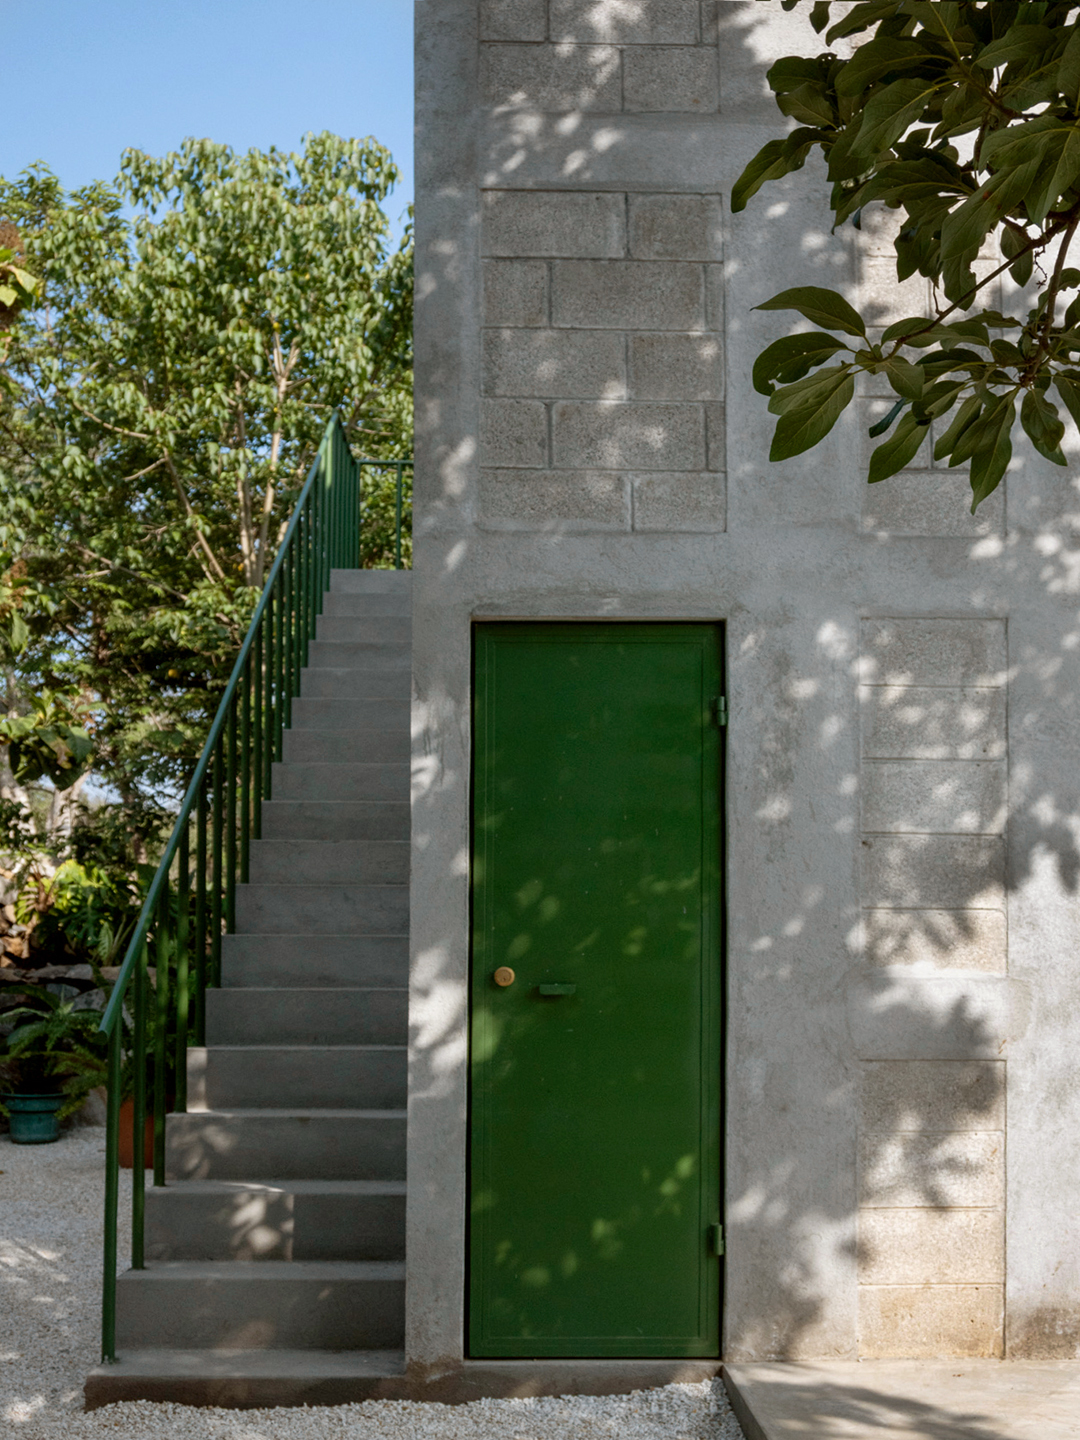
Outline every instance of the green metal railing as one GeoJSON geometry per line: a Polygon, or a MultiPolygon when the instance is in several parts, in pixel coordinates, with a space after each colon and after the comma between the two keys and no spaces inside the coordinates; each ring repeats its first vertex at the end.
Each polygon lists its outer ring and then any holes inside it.
{"type": "Polygon", "coordinates": [[[153,1124],[153,1185],[165,1184],[165,1121],[171,1078],[173,1110],[186,1111],[186,1054],[189,1044],[205,1044],[206,990],[220,984],[222,935],[235,930],[236,886],[248,880],[250,843],[261,834],[262,805],[271,795],[272,764],[282,759],[282,741],[332,569],[360,566],[362,523],[367,526],[363,471],[394,471],[394,564],[401,569],[406,505],[403,474],[412,462],[356,460],[337,416],[328,427],[284,535],[143,907],[100,1025],[109,1039],[102,1330],[102,1361],[115,1362],[119,1197],[119,1114],[126,1061],[133,1104],[133,1180],[131,1218],[131,1267],[144,1269],[145,1170],[142,1153],[149,1106],[153,1124]]]}

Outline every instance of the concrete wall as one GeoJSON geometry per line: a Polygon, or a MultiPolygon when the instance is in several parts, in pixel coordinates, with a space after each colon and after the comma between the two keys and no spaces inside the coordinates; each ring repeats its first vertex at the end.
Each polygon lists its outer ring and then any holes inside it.
{"type": "Polygon", "coordinates": [[[459,1364],[463,1347],[470,621],[483,617],[704,618],[729,626],[727,1244],[724,1349],[727,1358],[1080,1354],[1080,963],[1080,734],[1076,731],[1080,642],[1080,495],[1074,478],[1018,447],[1005,494],[968,516],[964,477],[934,468],[928,452],[883,486],[866,486],[867,427],[888,402],[872,384],[817,450],[777,466],[766,461],[771,422],[748,380],[753,357],[787,322],[751,308],[790,283],[838,284],[886,324],[923,303],[919,280],[897,287],[885,221],[833,235],[813,165],[730,216],[725,199],[744,162],[781,126],[762,79],[771,57],[819,45],[802,13],[786,14],[771,0],[420,0],[417,6],[418,183],[414,857],[408,1343],[412,1364],[430,1372],[459,1364]]]}

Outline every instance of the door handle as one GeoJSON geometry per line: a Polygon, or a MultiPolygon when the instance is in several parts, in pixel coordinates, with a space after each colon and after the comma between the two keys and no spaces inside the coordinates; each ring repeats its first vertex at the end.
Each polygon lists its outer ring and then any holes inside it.
{"type": "Polygon", "coordinates": [[[555,997],[573,995],[576,991],[576,984],[564,983],[539,984],[538,988],[540,996],[550,996],[555,997]]]}

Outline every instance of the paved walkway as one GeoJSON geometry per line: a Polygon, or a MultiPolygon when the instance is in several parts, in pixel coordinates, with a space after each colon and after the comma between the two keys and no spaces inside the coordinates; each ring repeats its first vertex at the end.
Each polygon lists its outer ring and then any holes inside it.
{"type": "Polygon", "coordinates": [[[725,1385],[748,1440],[1080,1440],[1080,1361],[1020,1362],[934,1360],[753,1364],[724,1366],[725,1385]]]}

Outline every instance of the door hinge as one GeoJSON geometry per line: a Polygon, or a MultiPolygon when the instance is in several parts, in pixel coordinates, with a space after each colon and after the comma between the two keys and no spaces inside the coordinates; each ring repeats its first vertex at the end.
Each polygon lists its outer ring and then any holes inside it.
{"type": "Polygon", "coordinates": [[[714,698],[711,703],[711,707],[714,721],[718,727],[726,727],[728,722],[728,710],[726,697],[720,696],[714,698]]]}
{"type": "Polygon", "coordinates": [[[723,1256],[725,1253],[724,1236],[722,1224],[714,1224],[709,1227],[709,1242],[713,1253],[718,1256],[723,1256]]]}

